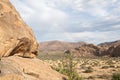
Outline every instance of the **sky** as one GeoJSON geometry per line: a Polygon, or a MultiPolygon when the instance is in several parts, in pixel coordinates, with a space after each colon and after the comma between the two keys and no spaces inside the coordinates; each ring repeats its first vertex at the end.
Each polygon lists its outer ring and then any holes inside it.
{"type": "Polygon", "coordinates": [[[65,41],[72,42],[76,42],[83,41],[85,42],[98,44],[99,43],[112,41],[119,40],[120,38],[120,0],[10,0],[12,4],[16,7],[17,10],[20,14],[23,19],[33,30],[37,39],[39,42],[55,40],[65,41]]]}

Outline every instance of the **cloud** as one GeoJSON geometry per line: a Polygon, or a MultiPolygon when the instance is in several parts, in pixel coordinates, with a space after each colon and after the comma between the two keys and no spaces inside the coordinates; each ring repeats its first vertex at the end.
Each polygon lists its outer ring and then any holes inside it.
{"type": "MultiPolygon", "coordinates": [[[[116,39],[117,40],[120,34],[120,33],[118,34],[117,35],[115,31],[99,32],[95,31],[97,32],[90,32],[84,31],[86,32],[74,33],[70,33],[70,34],[73,38],[74,39],[76,40],[74,41],[87,41],[85,42],[93,43],[98,44],[96,43],[103,41],[101,42],[114,41],[116,39]]],[[[119,31],[120,31],[120,30],[119,29],[119,31]]]]}
{"type": "Polygon", "coordinates": [[[55,40],[72,41],[83,41],[95,43],[98,43],[106,41],[110,41],[114,40],[119,39],[120,31],[119,32],[120,26],[120,5],[120,1],[118,0],[34,0],[36,1],[30,0],[11,0],[11,1],[16,8],[20,13],[25,22],[27,22],[31,27],[34,31],[36,36],[39,41],[55,40]],[[114,35],[115,36],[110,36],[110,35],[114,35]]]}
{"type": "Polygon", "coordinates": [[[14,5],[21,15],[22,18],[26,21],[27,21],[27,18],[31,16],[32,13],[34,13],[34,10],[28,6],[25,4],[27,3],[25,3],[21,0],[11,0],[12,4],[14,4],[14,5]]]}

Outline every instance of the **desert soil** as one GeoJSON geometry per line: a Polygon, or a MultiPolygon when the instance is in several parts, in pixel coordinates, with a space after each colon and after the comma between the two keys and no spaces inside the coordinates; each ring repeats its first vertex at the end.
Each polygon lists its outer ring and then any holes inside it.
{"type": "MultiPolygon", "coordinates": [[[[78,64],[75,66],[77,67],[75,67],[79,74],[81,76],[86,80],[111,80],[112,74],[115,73],[120,72],[120,58],[80,58],[77,60],[78,64]]],[[[60,62],[61,64],[61,60],[43,60],[48,63],[53,67],[57,67],[60,62]]],[[[76,62],[76,61],[75,59],[74,62],[76,62]]]]}

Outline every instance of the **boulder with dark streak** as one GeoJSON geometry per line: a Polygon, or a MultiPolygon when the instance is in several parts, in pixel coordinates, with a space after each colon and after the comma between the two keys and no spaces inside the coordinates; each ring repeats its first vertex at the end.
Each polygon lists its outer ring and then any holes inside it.
{"type": "Polygon", "coordinates": [[[12,5],[9,0],[0,0],[0,57],[15,55],[18,55],[24,57],[35,57],[37,55],[38,49],[38,44],[35,37],[34,38],[34,34],[30,27],[22,20],[19,14],[16,10],[12,5]]]}

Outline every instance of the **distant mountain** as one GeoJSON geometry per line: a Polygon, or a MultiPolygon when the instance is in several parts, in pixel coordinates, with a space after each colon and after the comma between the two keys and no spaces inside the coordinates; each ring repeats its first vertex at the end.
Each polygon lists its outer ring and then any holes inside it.
{"type": "Polygon", "coordinates": [[[120,40],[115,40],[117,41],[110,42],[106,42],[98,44],[98,46],[108,46],[119,45],[120,44],[120,40]]]}
{"type": "Polygon", "coordinates": [[[38,45],[40,45],[39,51],[40,50],[41,53],[46,53],[59,52],[64,52],[66,50],[74,48],[79,47],[87,43],[83,42],[71,42],[57,41],[48,41],[46,42],[42,42],[38,45]]]}
{"type": "Polygon", "coordinates": [[[83,42],[67,42],[59,41],[55,41],[41,42],[40,45],[40,49],[39,47],[40,53],[45,54],[57,54],[61,53],[60,54],[65,52],[65,51],[74,53],[75,56],[104,56],[119,57],[120,55],[120,40],[116,40],[118,41],[108,42],[102,43],[98,45],[90,44],[83,42]]]}

